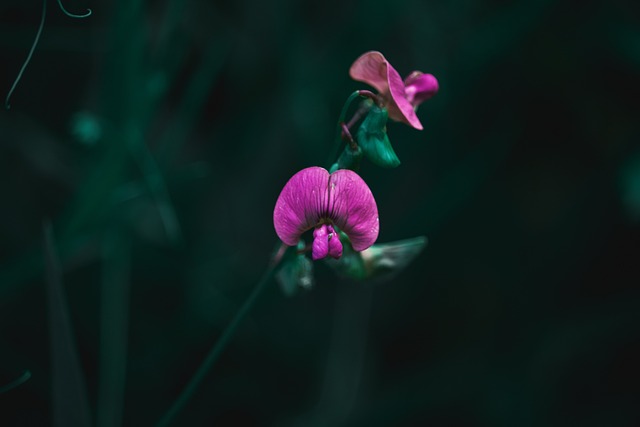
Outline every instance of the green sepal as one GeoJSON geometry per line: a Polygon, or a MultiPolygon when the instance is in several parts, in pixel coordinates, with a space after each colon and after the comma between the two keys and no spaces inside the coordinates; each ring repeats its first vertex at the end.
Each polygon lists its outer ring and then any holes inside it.
{"type": "Polygon", "coordinates": [[[326,261],[340,276],[357,280],[362,280],[366,278],[366,272],[363,260],[359,252],[356,252],[351,245],[347,235],[343,231],[338,231],[343,248],[342,256],[338,259],[326,258],[326,261]]]}
{"type": "Polygon", "coordinates": [[[348,143],[336,162],[331,167],[329,172],[332,173],[339,169],[348,169],[356,171],[359,169],[361,159],[363,154],[362,149],[357,145],[354,150],[348,143]]]}
{"type": "Polygon", "coordinates": [[[372,106],[359,128],[356,134],[356,141],[370,161],[379,166],[386,168],[393,168],[400,165],[400,161],[393,149],[387,135],[386,128],[386,123],[388,119],[388,114],[386,109],[373,105],[372,106]]]}
{"type": "Polygon", "coordinates": [[[298,243],[298,248],[289,247],[283,258],[281,267],[276,274],[275,278],[281,289],[286,296],[294,296],[300,288],[308,289],[312,288],[315,282],[314,278],[313,263],[304,253],[298,253],[306,246],[302,240],[298,243]]]}
{"type": "Polygon", "coordinates": [[[427,244],[427,239],[423,236],[382,244],[376,244],[361,252],[354,251],[345,234],[341,233],[340,237],[343,244],[343,256],[338,260],[326,260],[329,264],[340,276],[357,280],[371,280],[381,282],[390,280],[403,270],[417,257],[427,244]]]}
{"type": "Polygon", "coordinates": [[[365,267],[367,278],[386,281],[394,277],[408,266],[421,252],[427,244],[427,238],[423,236],[382,244],[376,244],[365,250],[360,253],[362,259],[365,267]]]}

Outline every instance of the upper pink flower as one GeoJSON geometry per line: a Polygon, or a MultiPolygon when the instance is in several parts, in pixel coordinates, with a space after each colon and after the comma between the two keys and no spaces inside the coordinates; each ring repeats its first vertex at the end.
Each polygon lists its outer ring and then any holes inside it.
{"type": "Polygon", "coordinates": [[[340,169],[331,174],[322,167],[310,167],[297,172],[285,185],[277,200],[274,211],[274,227],[279,238],[290,247],[296,245],[304,232],[314,227],[314,240],[312,248],[312,256],[315,261],[329,255],[338,259],[342,254],[342,244],[334,227],[338,228],[348,236],[354,250],[361,251],[371,246],[377,239],[379,228],[377,205],[369,188],[359,175],[350,170],[340,169]]]}
{"type": "Polygon", "coordinates": [[[403,81],[398,73],[379,51],[371,51],[364,54],[354,61],[350,69],[350,75],[354,80],[366,83],[377,89],[383,98],[390,118],[394,120],[403,122],[419,130],[424,129],[415,112],[416,108],[424,101],[436,94],[438,90],[438,82],[432,74],[425,74],[419,71],[414,71],[403,81]]]}

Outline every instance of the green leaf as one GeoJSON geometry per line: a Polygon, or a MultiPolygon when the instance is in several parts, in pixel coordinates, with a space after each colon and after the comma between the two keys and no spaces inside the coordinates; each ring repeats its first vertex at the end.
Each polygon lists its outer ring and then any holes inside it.
{"type": "Polygon", "coordinates": [[[382,244],[376,244],[361,252],[354,251],[345,234],[341,232],[340,238],[343,243],[343,255],[339,260],[327,259],[327,262],[340,276],[357,280],[363,280],[386,281],[393,278],[402,271],[417,257],[427,244],[427,239],[423,236],[382,244]]]}
{"type": "MultiPolygon", "coordinates": [[[[313,287],[314,283],[314,274],[312,261],[302,253],[297,253],[289,248],[282,262],[282,266],[276,274],[275,278],[281,289],[286,296],[294,296],[300,288],[309,289],[313,287]]],[[[301,240],[301,247],[304,248],[304,242],[301,240]]]]}
{"type": "Polygon", "coordinates": [[[427,238],[422,236],[412,238],[383,244],[376,244],[360,253],[365,267],[367,277],[385,281],[394,277],[403,270],[417,257],[427,244],[427,238]]]}

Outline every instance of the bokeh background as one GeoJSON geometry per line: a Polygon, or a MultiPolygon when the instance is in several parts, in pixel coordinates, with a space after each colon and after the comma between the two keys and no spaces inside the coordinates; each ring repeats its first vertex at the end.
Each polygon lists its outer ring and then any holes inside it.
{"type": "MultiPolygon", "coordinates": [[[[426,235],[430,244],[406,270],[387,283],[355,283],[339,279],[324,263],[316,263],[316,287],[287,298],[272,281],[174,425],[270,426],[640,426],[640,288],[640,107],[640,8],[632,2],[506,1],[453,0],[329,1],[66,0],[65,7],[76,14],[92,8],[89,19],[71,19],[50,0],[41,40],[12,98],[11,109],[0,111],[0,388],[29,373],[28,381],[0,394],[0,426],[84,425],[153,426],[170,406],[264,272],[277,239],[271,222],[274,203],[287,178],[304,167],[327,164],[341,105],[352,91],[367,87],[348,78],[351,61],[367,50],[381,50],[403,76],[416,68],[438,76],[441,92],[418,109],[425,131],[390,122],[387,132],[403,165],[386,171],[365,162],[361,172],[377,198],[381,222],[380,243],[426,235]]],[[[0,6],[0,85],[6,95],[27,55],[40,22],[42,1],[4,0],[0,6]]]]}

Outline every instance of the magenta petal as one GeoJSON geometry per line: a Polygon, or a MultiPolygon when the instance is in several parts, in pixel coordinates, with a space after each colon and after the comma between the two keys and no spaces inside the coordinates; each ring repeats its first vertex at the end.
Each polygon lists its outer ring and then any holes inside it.
{"type": "Polygon", "coordinates": [[[404,81],[406,97],[411,104],[416,107],[426,100],[430,98],[438,92],[439,86],[437,79],[432,74],[425,74],[419,71],[414,71],[404,81]]]}
{"type": "Polygon", "coordinates": [[[342,169],[331,174],[329,182],[329,195],[328,214],[336,226],[346,233],[355,251],[361,251],[369,247],[376,241],[379,230],[379,221],[376,203],[370,190],[364,181],[354,171],[342,169]]]}
{"type": "Polygon", "coordinates": [[[329,225],[327,229],[329,233],[328,249],[328,253],[332,258],[338,259],[342,256],[343,250],[343,246],[340,240],[338,233],[336,233],[334,229],[329,225]]]}
{"type": "Polygon", "coordinates": [[[382,94],[388,93],[387,70],[387,65],[388,63],[382,54],[376,51],[371,51],[365,53],[355,60],[350,69],[349,73],[352,79],[366,83],[378,90],[382,94]]]}
{"type": "Polygon", "coordinates": [[[330,175],[325,169],[318,167],[311,167],[296,173],[286,184],[277,200],[274,212],[274,226],[279,237],[285,244],[292,246],[297,244],[302,233],[315,227],[312,253],[313,259],[320,259],[330,255],[338,259],[342,254],[342,244],[333,226],[342,230],[349,238],[355,251],[361,251],[371,246],[377,238],[379,228],[377,207],[368,185],[352,170],[339,170],[330,175]]]}
{"type": "Polygon", "coordinates": [[[406,97],[405,92],[405,85],[397,71],[389,64],[387,64],[387,77],[390,93],[392,100],[387,107],[389,118],[397,121],[401,121],[406,123],[418,130],[422,130],[423,128],[416,114],[413,106],[406,97]]]}
{"type": "Polygon", "coordinates": [[[329,252],[329,240],[327,226],[324,224],[319,227],[315,229],[313,233],[314,239],[312,246],[312,256],[313,260],[318,260],[326,257],[329,252]]]}
{"type": "Polygon", "coordinates": [[[277,200],[274,211],[274,227],[279,238],[286,244],[290,246],[296,245],[302,233],[317,225],[321,217],[326,211],[328,191],[329,173],[322,167],[310,167],[300,171],[291,178],[284,187],[277,200]]]}

